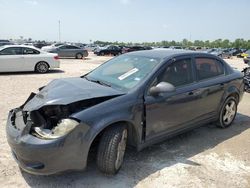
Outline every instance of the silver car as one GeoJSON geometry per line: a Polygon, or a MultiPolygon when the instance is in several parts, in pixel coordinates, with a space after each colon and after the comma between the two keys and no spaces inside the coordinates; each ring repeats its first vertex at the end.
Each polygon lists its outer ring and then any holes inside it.
{"type": "Polygon", "coordinates": [[[53,53],[57,53],[59,57],[75,57],[77,59],[81,59],[88,56],[88,51],[86,50],[73,45],[69,45],[65,44],[67,45],[60,45],[60,46],[49,49],[48,48],[48,52],[53,53]]]}

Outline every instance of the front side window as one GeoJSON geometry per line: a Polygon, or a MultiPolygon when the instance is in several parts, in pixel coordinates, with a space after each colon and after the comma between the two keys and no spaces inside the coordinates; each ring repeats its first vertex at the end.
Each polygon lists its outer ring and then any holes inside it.
{"type": "Polygon", "coordinates": [[[128,90],[134,87],[140,83],[148,74],[152,72],[155,67],[160,63],[160,59],[140,56],[130,55],[122,55],[112,59],[106,63],[97,68],[86,76],[88,80],[96,80],[101,81],[115,87],[121,88],[123,90],[128,90]]]}
{"type": "Polygon", "coordinates": [[[0,55],[22,55],[22,49],[19,47],[9,47],[11,48],[2,49],[4,50],[0,51],[0,55]]]}
{"type": "Polygon", "coordinates": [[[28,48],[23,48],[23,54],[25,55],[36,54],[40,54],[40,52],[34,49],[28,48]]]}
{"type": "Polygon", "coordinates": [[[224,74],[224,68],[221,62],[215,59],[209,58],[196,58],[195,61],[197,75],[199,80],[202,80],[215,77],[224,74]]]}
{"type": "Polygon", "coordinates": [[[170,83],[176,87],[178,87],[186,85],[191,83],[195,81],[194,80],[192,70],[192,62],[191,58],[186,58],[188,59],[184,59],[178,60],[172,63],[163,70],[156,78],[151,86],[156,85],[161,82],[166,82],[170,83]]]}

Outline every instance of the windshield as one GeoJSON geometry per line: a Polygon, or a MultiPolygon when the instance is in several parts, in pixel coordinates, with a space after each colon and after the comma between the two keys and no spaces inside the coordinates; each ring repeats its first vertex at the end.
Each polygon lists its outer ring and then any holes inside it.
{"type": "Polygon", "coordinates": [[[112,87],[116,87],[120,88],[124,90],[128,90],[134,87],[140,83],[153,69],[154,67],[160,63],[160,59],[144,57],[140,56],[128,55],[122,55],[112,59],[94,70],[87,75],[86,76],[87,79],[95,81],[100,81],[109,85],[112,87]]]}

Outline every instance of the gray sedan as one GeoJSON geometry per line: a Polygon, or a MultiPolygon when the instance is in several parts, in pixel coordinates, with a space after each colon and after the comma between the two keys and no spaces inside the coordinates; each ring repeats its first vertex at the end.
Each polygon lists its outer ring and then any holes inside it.
{"type": "Polygon", "coordinates": [[[60,45],[60,46],[49,49],[48,48],[48,52],[53,53],[57,53],[59,57],[75,57],[77,59],[81,59],[88,56],[88,51],[86,50],[73,45],[60,45]]]}
{"type": "Polygon", "coordinates": [[[179,50],[145,50],[124,54],[112,59],[82,77],[58,79],[41,88],[37,94],[32,93],[23,105],[10,111],[7,121],[7,138],[14,158],[22,169],[33,174],[47,175],[69,170],[81,170],[86,169],[90,151],[94,151],[90,156],[96,158],[97,168],[106,174],[116,174],[122,166],[124,154],[128,145],[139,151],[148,146],[162,141],[167,138],[202,125],[213,122],[221,128],[226,128],[233,124],[237,111],[237,107],[242,97],[244,90],[243,78],[241,73],[233,69],[222,59],[210,54],[179,50]]]}

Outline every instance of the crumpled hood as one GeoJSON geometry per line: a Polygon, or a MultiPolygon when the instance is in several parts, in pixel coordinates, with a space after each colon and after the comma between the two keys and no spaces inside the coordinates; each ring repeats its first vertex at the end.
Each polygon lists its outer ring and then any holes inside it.
{"type": "Polygon", "coordinates": [[[111,96],[120,95],[124,94],[124,92],[117,90],[114,89],[110,87],[103,86],[99,84],[92,82],[86,80],[86,79],[77,77],[79,78],[72,78],[58,79],[54,80],[51,82],[46,86],[29,101],[24,105],[23,110],[26,111],[31,111],[36,110],[42,107],[42,106],[51,105],[65,105],[82,100],[103,97],[111,96]]]}

